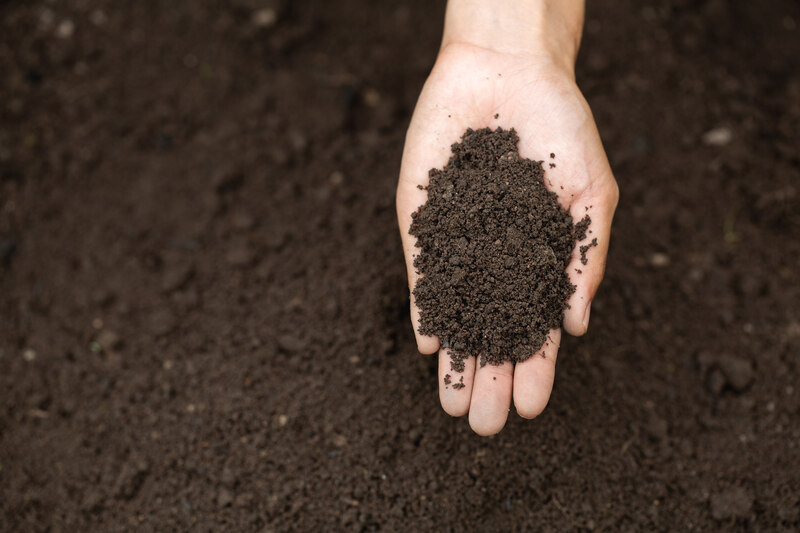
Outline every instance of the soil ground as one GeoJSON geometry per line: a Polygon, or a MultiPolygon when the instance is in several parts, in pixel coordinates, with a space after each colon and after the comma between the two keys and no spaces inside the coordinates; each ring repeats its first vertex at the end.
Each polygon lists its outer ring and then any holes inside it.
{"type": "Polygon", "coordinates": [[[589,335],[563,341],[551,405],[539,419],[525,422],[514,415],[501,435],[485,440],[442,412],[437,401],[436,361],[415,353],[393,197],[405,127],[437,50],[443,5],[420,0],[398,3],[345,0],[272,3],[275,12],[252,16],[256,1],[132,2],[11,0],[0,7],[0,531],[510,531],[686,531],[731,530],[796,531],[800,526],[800,366],[800,188],[797,140],[800,136],[800,6],[796,1],[591,1],[577,75],[594,112],[622,193],[604,286],[594,304],[589,335]]]}

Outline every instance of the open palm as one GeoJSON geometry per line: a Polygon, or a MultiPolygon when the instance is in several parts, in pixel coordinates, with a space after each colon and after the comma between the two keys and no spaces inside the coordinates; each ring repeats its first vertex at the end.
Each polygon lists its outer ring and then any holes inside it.
{"type": "MultiPolygon", "coordinates": [[[[429,169],[443,167],[449,158],[451,144],[458,141],[467,128],[498,127],[515,128],[520,138],[519,149],[522,157],[546,161],[545,184],[559,196],[560,203],[578,220],[589,214],[592,220],[590,229],[598,244],[587,253],[588,264],[582,265],[577,247],[566,270],[576,288],[563,319],[564,330],[573,335],[584,334],[588,325],[589,307],[603,276],[613,214],[617,203],[618,191],[590,111],[571,75],[551,62],[534,56],[506,54],[467,44],[453,43],[443,49],[419,99],[407,134],[397,193],[397,210],[411,290],[418,276],[412,264],[417,250],[414,237],[408,234],[412,213],[426,201],[426,192],[417,186],[427,186],[429,169]],[[550,169],[547,162],[554,162],[556,166],[550,169]]],[[[449,351],[440,348],[439,339],[419,335],[419,313],[411,296],[411,315],[419,351],[425,354],[439,353],[439,382],[440,400],[445,411],[454,416],[469,414],[470,425],[480,435],[490,435],[499,432],[506,422],[512,398],[519,415],[534,418],[544,409],[549,399],[554,379],[556,357],[561,334],[560,329],[551,331],[550,340],[539,355],[516,365],[508,361],[499,366],[476,366],[475,357],[467,358],[463,377],[464,389],[454,389],[443,384],[444,375],[451,372],[449,351]]]]}

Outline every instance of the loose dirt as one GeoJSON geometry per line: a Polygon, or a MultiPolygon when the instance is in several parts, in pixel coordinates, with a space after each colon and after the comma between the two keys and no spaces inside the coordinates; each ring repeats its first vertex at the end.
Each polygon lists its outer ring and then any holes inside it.
{"type": "Polygon", "coordinates": [[[410,233],[416,237],[419,251],[413,264],[421,275],[413,293],[420,310],[420,333],[439,337],[443,347],[450,348],[454,368],[461,368],[465,357],[479,356],[481,364],[499,364],[507,360],[518,362],[528,359],[545,344],[549,331],[560,326],[568,298],[576,290],[565,270],[576,242],[585,238],[590,221],[588,215],[577,224],[559,203],[557,195],[545,188],[543,162],[520,158],[518,151],[518,136],[514,130],[467,130],[459,143],[452,144],[452,155],[444,168],[431,170],[426,203],[413,213],[410,233]]]}

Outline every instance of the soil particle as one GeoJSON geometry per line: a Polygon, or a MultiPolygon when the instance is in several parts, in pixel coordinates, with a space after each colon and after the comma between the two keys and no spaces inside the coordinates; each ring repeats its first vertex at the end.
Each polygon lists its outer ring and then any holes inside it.
{"type": "Polygon", "coordinates": [[[248,266],[253,262],[255,255],[247,243],[236,243],[228,251],[226,255],[226,260],[229,265],[240,268],[248,266]]]}
{"type": "Polygon", "coordinates": [[[731,355],[726,355],[719,358],[718,362],[721,372],[723,373],[732,389],[738,392],[744,391],[751,383],[754,379],[754,370],[752,362],[747,358],[731,355]]]}
{"type": "Polygon", "coordinates": [[[81,509],[85,511],[94,511],[100,508],[104,501],[106,496],[98,487],[92,487],[86,491],[81,502],[81,509]]]}
{"type": "Polygon", "coordinates": [[[236,212],[231,215],[231,224],[234,229],[242,231],[251,229],[254,225],[255,221],[252,215],[246,211],[240,211],[242,210],[236,212]]]}
{"type": "Polygon", "coordinates": [[[445,385],[449,385],[452,383],[451,376],[450,374],[446,374],[444,377],[443,381],[445,385]]]}
{"type": "Polygon", "coordinates": [[[113,330],[104,329],[97,335],[96,342],[105,350],[112,350],[119,347],[121,343],[120,337],[113,330]]]}
{"type": "Polygon", "coordinates": [[[191,279],[194,274],[194,268],[189,262],[179,262],[177,263],[168,263],[162,275],[161,288],[163,292],[167,293],[172,292],[181,288],[191,279]]]}
{"type": "Polygon", "coordinates": [[[278,19],[276,11],[271,8],[263,8],[255,11],[252,16],[252,22],[256,27],[265,28],[269,28],[275,25],[278,19]]]}
{"type": "Polygon", "coordinates": [[[730,143],[733,137],[731,129],[727,127],[719,127],[708,131],[702,136],[703,143],[710,146],[722,147],[730,143]]]}
{"type": "Polygon", "coordinates": [[[232,504],[234,500],[234,495],[230,490],[223,488],[218,492],[217,499],[217,503],[219,507],[226,507],[232,504]]]}
{"type": "Polygon", "coordinates": [[[235,484],[236,480],[236,476],[230,468],[225,467],[222,472],[220,479],[221,483],[227,487],[231,487],[235,484]]]}
{"type": "Polygon", "coordinates": [[[56,36],[61,39],[68,39],[72,37],[74,33],[75,29],[75,23],[68,19],[60,22],[56,29],[56,36]]]}
{"type": "Polygon", "coordinates": [[[242,184],[244,180],[244,176],[240,169],[233,167],[222,166],[224,167],[217,168],[212,177],[212,185],[218,194],[223,194],[231,192],[239,188],[242,184]]]}
{"type": "Polygon", "coordinates": [[[421,313],[421,334],[438,336],[445,346],[452,346],[453,370],[457,371],[456,362],[469,355],[479,355],[482,361],[500,365],[504,360],[523,361],[543,346],[549,330],[560,325],[567,300],[574,291],[565,270],[576,241],[583,237],[590,221],[588,216],[576,226],[567,211],[559,205],[557,195],[545,188],[542,162],[520,158],[517,148],[519,138],[514,130],[467,129],[459,143],[452,144],[452,156],[444,169],[431,169],[427,202],[414,213],[410,233],[416,237],[420,251],[413,264],[423,274],[413,291],[421,313]]]}
{"type": "Polygon", "coordinates": [[[272,162],[279,167],[285,167],[289,163],[291,159],[289,151],[285,147],[277,146],[272,146],[268,152],[272,162]]]}
{"type": "Polygon", "coordinates": [[[750,512],[754,502],[753,498],[743,487],[731,487],[712,496],[710,504],[711,508],[711,513],[714,519],[719,521],[723,521],[747,516],[750,512]]]}
{"type": "Polygon", "coordinates": [[[465,372],[465,365],[464,358],[458,357],[454,357],[451,351],[451,361],[450,366],[452,371],[459,373],[465,372]]]}
{"type": "Polygon", "coordinates": [[[173,313],[168,308],[158,308],[150,316],[149,320],[153,333],[158,336],[166,335],[173,331],[177,326],[177,319],[173,313]]]}
{"type": "Polygon", "coordinates": [[[266,233],[263,238],[264,239],[264,243],[269,249],[274,250],[279,250],[289,239],[289,235],[285,229],[275,229],[266,233]]]}
{"type": "Polygon", "coordinates": [[[278,336],[277,341],[279,349],[290,354],[300,352],[306,348],[307,344],[302,338],[292,334],[286,334],[278,336]]]}
{"type": "Polygon", "coordinates": [[[130,499],[134,497],[143,483],[149,473],[150,469],[148,462],[142,459],[135,459],[124,464],[116,481],[112,490],[113,495],[119,499],[130,499]]]}
{"type": "Polygon", "coordinates": [[[252,503],[254,499],[254,494],[247,492],[237,495],[234,501],[234,506],[241,508],[249,507],[251,503],[252,503]]]}
{"type": "Polygon", "coordinates": [[[655,253],[650,256],[650,264],[657,268],[667,267],[670,263],[670,258],[668,254],[662,253],[655,253]]]}
{"type": "Polygon", "coordinates": [[[292,129],[288,134],[290,143],[292,149],[296,154],[301,155],[305,153],[307,149],[309,144],[308,139],[304,132],[296,129],[292,129]]]}
{"type": "Polygon", "coordinates": [[[588,251],[591,247],[597,246],[598,243],[596,238],[593,238],[589,244],[585,245],[581,245],[579,249],[580,251],[580,261],[583,265],[587,265],[588,259],[586,255],[588,251]]]}
{"type": "Polygon", "coordinates": [[[651,413],[647,423],[644,428],[648,435],[655,440],[659,441],[664,440],[668,437],[669,425],[667,421],[654,413],[651,413]]]}
{"type": "Polygon", "coordinates": [[[458,390],[465,388],[464,380],[463,376],[461,376],[458,383],[453,384],[453,389],[458,390]]]}
{"type": "Polygon", "coordinates": [[[752,361],[745,357],[729,354],[717,354],[704,352],[699,355],[698,360],[701,366],[706,371],[706,382],[708,390],[714,394],[719,394],[727,387],[738,393],[744,392],[755,379],[755,371],[752,361]]]}

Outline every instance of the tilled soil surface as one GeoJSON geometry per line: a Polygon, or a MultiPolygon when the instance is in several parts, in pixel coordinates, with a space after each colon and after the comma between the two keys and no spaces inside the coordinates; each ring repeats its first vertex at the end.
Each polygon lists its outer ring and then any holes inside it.
{"type": "Polygon", "coordinates": [[[598,121],[621,192],[605,283],[594,304],[589,335],[563,341],[553,399],[539,420],[512,418],[500,436],[483,440],[438,407],[435,358],[417,355],[408,317],[404,267],[394,215],[393,194],[407,120],[437,50],[443,7],[421,0],[406,2],[212,2],[10,1],[0,8],[0,531],[414,531],[605,530],[614,531],[733,530],[796,531],[800,526],[800,366],[800,188],[797,140],[800,136],[800,5],[791,1],[591,1],[577,75],[598,121]]]}

